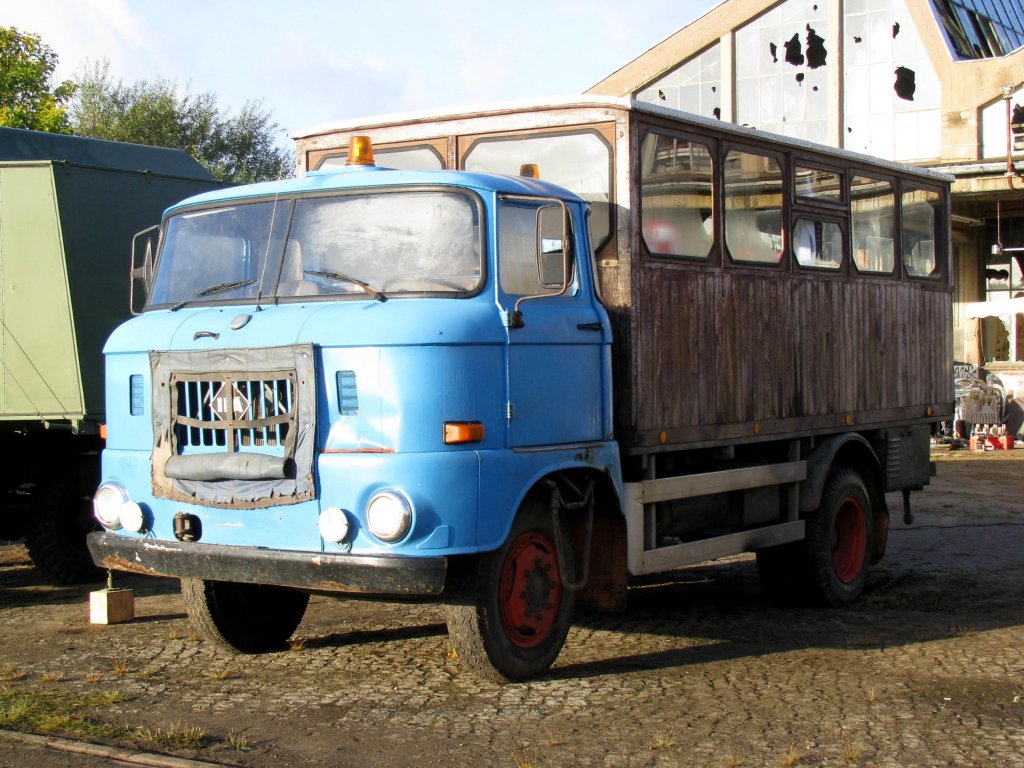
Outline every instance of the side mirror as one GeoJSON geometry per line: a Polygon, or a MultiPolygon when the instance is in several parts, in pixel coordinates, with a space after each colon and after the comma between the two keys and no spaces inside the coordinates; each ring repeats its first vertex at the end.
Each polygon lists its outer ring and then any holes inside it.
{"type": "Polygon", "coordinates": [[[537,243],[537,266],[539,282],[544,289],[558,291],[560,295],[567,290],[571,273],[571,248],[569,240],[568,211],[564,206],[546,206],[538,210],[537,243]]]}
{"type": "Polygon", "coordinates": [[[506,323],[509,328],[519,328],[525,325],[520,307],[523,302],[537,299],[563,296],[571,286],[573,271],[572,231],[569,210],[563,202],[552,199],[551,203],[537,209],[536,240],[536,259],[537,281],[543,292],[520,296],[517,300],[513,310],[508,313],[506,323]]]}
{"type": "Polygon", "coordinates": [[[130,286],[129,292],[130,300],[130,311],[132,315],[140,314],[148,296],[152,284],[155,262],[155,253],[157,249],[159,234],[159,225],[155,225],[138,233],[133,237],[131,251],[130,286]],[[136,306],[141,307],[137,311],[136,306]]]}

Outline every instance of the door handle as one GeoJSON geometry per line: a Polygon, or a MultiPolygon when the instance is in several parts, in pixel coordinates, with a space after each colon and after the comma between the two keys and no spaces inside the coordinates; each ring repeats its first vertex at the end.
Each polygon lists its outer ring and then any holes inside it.
{"type": "Polygon", "coordinates": [[[598,331],[602,331],[603,327],[602,323],[598,322],[593,322],[589,323],[577,323],[577,330],[598,331]]]}

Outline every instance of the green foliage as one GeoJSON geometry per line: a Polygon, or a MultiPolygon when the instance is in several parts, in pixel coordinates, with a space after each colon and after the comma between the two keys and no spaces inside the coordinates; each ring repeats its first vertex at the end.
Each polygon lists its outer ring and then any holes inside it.
{"type": "Polygon", "coordinates": [[[162,79],[151,81],[141,80],[129,85],[110,78],[108,62],[85,69],[77,78],[75,95],[71,105],[72,126],[76,134],[97,138],[181,149],[188,152],[220,179],[230,183],[247,183],[291,176],[292,158],[289,152],[275,144],[275,138],[282,131],[259,101],[247,101],[237,116],[222,113],[212,92],[193,94],[173,81],[162,79]]]}
{"type": "Polygon", "coordinates": [[[0,126],[64,133],[71,133],[66,104],[74,94],[75,84],[68,80],[52,88],[52,76],[58,61],[56,53],[42,42],[40,36],[19,32],[15,27],[0,27],[0,126]]]}

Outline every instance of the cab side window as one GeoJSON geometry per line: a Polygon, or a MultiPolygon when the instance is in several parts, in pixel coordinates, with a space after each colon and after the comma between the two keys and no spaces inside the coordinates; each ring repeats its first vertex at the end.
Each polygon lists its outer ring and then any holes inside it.
{"type": "MultiPolygon", "coordinates": [[[[505,202],[499,213],[499,267],[501,288],[506,294],[514,296],[533,296],[558,295],[563,293],[563,284],[573,280],[573,260],[571,231],[567,225],[564,209],[561,205],[542,204],[538,205],[505,202]]],[[[567,293],[575,293],[575,287],[571,284],[567,293]]]]}

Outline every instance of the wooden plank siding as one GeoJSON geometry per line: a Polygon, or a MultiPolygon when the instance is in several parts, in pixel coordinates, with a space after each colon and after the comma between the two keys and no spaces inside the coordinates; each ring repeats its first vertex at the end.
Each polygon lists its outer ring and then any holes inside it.
{"type": "Polygon", "coordinates": [[[617,340],[615,371],[628,371],[634,401],[617,401],[617,435],[626,450],[725,442],[864,427],[895,421],[928,421],[930,406],[936,414],[952,403],[952,360],[948,330],[951,326],[951,296],[947,290],[915,282],[890,279],[849,279],[771,270],[677,268],[649,262],[636,270],[636,295],[631,307],[630,338],[617,340]]]}

